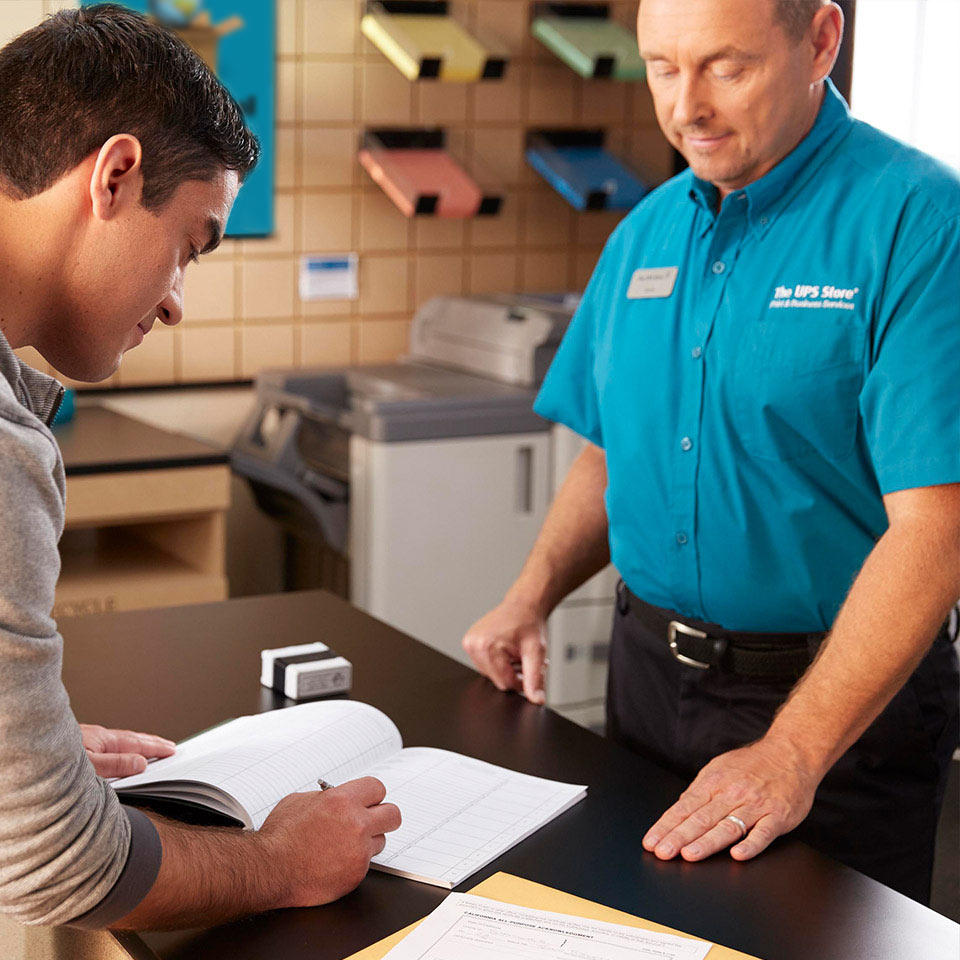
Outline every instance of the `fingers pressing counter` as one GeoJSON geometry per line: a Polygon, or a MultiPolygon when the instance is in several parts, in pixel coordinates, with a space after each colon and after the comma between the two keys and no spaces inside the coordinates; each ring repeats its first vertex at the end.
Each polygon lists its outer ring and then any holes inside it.
{"type": "Polygon", "coordinates": [[[671,859],[678,854],[688,861],[702,860],[728,847],[734,860],[747,860],[757,855],[778,837],[796,827],[808,815],[820,778],[789,762],[762,741],[718,756],[704,767],[688,788],[648,831],[642,841],[644,848],[662,859],[671,859]]]}

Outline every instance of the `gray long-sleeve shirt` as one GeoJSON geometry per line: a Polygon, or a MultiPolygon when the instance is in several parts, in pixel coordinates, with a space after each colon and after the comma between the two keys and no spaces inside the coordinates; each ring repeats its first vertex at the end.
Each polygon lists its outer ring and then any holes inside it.
{"type": "Polygon", "coordinates": [[[97,775],[83,749],[80,730],[61,680],[62,641],[51,614],[60,565],[58,543],[64,525],[65,479],[61,454],[47,423],[54,414],[63,392],[58,382],[20,362],[0,332],[0,912],[23,923],[105,927],[131,910],[147,894],[159,870],[162,849],[155,827],[142,812],[122,807],[112,789],[97,775]]]}

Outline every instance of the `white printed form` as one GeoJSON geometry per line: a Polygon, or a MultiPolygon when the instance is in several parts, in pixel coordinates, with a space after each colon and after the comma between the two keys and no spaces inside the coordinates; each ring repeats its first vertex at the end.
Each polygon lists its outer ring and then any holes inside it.
{"type": "Polygon", "coordinates": [[[385,960],[702,960],[713,945],[708,942],[601,921],[506,904],[490,899],[467,894],[450,894],[443,903],[386,955],[385,960]]]}
{"type": "Polygon", "coordinates": [[[547,780],[509,770],[476,759],[433,748],[406,748],[367,771],[385,784],[388,800],[398,805],[402,816],[401,828],[386,836],[386,847],[373,861],[375,868],[443,887],[454,887],[584,797],[587,787],[547,780]]]}

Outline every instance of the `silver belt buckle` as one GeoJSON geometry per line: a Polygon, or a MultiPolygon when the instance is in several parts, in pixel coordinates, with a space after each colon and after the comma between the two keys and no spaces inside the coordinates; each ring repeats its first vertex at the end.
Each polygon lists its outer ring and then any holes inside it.
{"type": "Polygon", "coordinates": [[[675,659],[686,665],[700,669],[710,669],[711,665],[684,655],[679,650],[677,643],[677,634],[681,633],[690,636],[706,639],[708,634],[688,626],[672,619],[668,626],[668,641],[671,652],[675,659]]]}

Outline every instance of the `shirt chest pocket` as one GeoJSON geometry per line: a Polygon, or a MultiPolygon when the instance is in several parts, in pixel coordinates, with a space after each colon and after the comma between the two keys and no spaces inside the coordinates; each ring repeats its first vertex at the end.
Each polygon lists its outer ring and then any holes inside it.
{"type": "Polygon", "coordinates": [[[762,319],[753,319],[742,328],[733,365],[734,377],[730,385],[732,413],[741,444],[749,455],[762,459],[781,461],[815,458],[837,461],[849,456],[855,447],[858,425],[858,401],[863,375],[864,327],[853,311],[798,309],[768,310],[762,319]]]}

